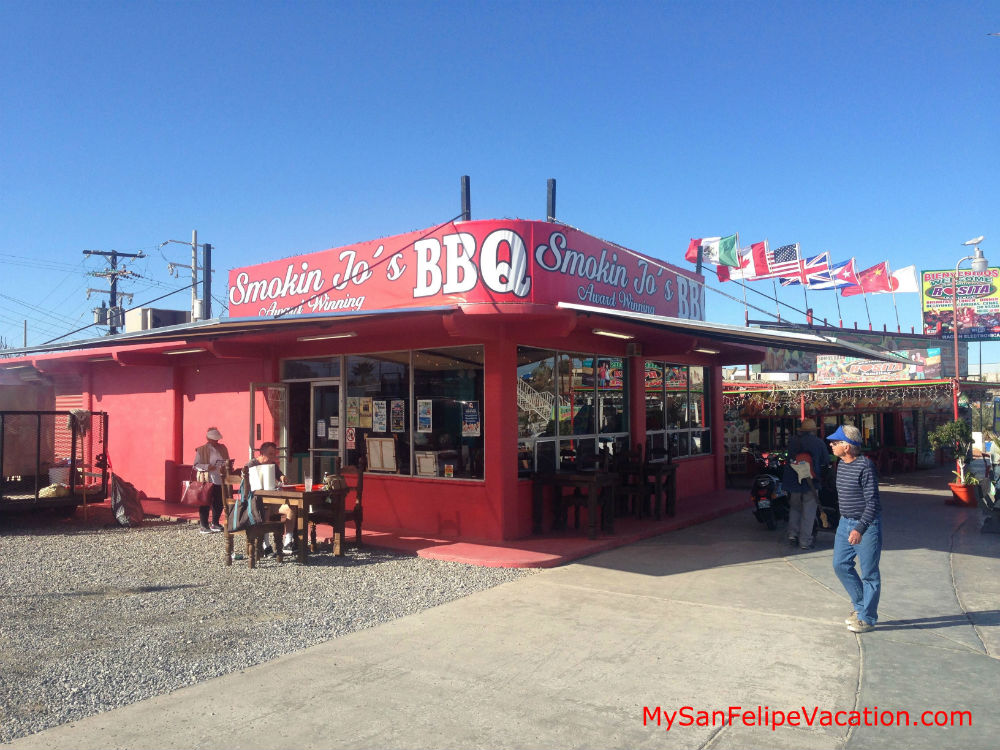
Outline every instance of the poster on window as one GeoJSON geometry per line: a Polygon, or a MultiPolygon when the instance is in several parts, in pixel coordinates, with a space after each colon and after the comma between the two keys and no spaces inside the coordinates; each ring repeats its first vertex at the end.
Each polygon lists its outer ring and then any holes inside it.
{"type": "Polygon", "coordinates": [[[372,421],[372,428],[375,433],[383,433],[387,431],[387,402],[383,400],[378,400],[373,402],[372,421]]]}
{"type": "Polygon", "coordinates": [[[463,437],[479,437],[481,433],[480,401],[469,401],[464,403],[463,408],[463,420],[462,433],[463,437]]]}
{"type": "Polygon", "coordinates": [[[359,406],[360,406],[359,426],[363,429],[372,429],[372,419],[373,401],[372,397],[361,397],[359,406]]]}
{"type": "Polygon", "coordinates": [[[360,397],[354,397],[350,396],[346,398],[347,418],[347,427],[354,427],[356,428],[360,426],[360,397]]]}
{"type": "Polygon", "coordinates": [[[417,400],[417,432],[422,433],[429,433],[433,431],[432,418],[432,400],[428,399],[417,400]]]}
{"type": "Polygon", "coordinates": [[[391,423],[391,431],[394,433],[402,433],[406,431],[405,401],[401,399],[395,399],[391,401],[390,417],[391,423]]]}

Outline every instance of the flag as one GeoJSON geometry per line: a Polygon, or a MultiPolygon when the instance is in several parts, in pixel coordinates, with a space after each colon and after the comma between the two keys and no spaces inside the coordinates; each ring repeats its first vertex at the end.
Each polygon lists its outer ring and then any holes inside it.
{"type": "Polygon", "coordinates": [[[864,293],[878,293],[891,291],[891,276],[887,261],[857,273],[858,284],[841,287],[841,296],[851,296],[864,293]]]}
{"type": "Polygon", "coordinates": [[[753,280],[756,276],[756,271],[754,260],[755,253],[766,252],[768,245],[766,240],[737,251],[737,264],[732,267],[725,265],[717,265],[717,278],[721,282],[732,280],[753,280]]]}
{"type": "Polygon", "coordinates": [[[892,273],[891,284],[891,291],[895,293],[904,293],[908,292],[917,293],[920,291],[918,285],[915,270],[915,265],[911,265],[892,273]]]}
{"type": "Polygon", "coordinates": [[[696,263],[698,249],[701,248],[703,261],[717,265],[738,266],[737,253],[737,234],[727,237],[714,237],[691,239],[685,257],[689,262],[696,263]]]}
{"type": "Polygon", "coordinates": [[[831,281],[811,285],[811,288],[818,289],[834,289],[850,285],[857,285],[858,283],[855,267],[855,259],[853,257],[848,261],[833,265],[830,270],[831,281]]]}
{"type": "Polygon", "coordinates": [[[753,258],[755,274],[753,280],[788,276],[799,273],[800,265],[799,243],[783,246],[771,251],[765,247],[758,249],[755,244],[753,258]]]}
{"type": "Polygon", "coordinates": [[[797,275],[793,277],[782,277],[781,282],[782,286],[804,284],[810,288],[818,284],[831,282],[829,253],[827,252],[799,261],[799,270],[797,275]]]}

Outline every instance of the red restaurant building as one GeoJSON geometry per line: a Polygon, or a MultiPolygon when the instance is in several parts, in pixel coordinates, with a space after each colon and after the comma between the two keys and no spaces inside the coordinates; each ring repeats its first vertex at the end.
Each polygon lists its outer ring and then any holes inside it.
{"type": "Polygon", "coordinates": [[[766,345],[880,358],[880,354],[830,337],[706,323],[703,277],[555,222],[516,220],[455,221],[434,228],[231,270],[229,280],[229,317],[11,352],[0,366],[0,385],[46,389],[53,409],[61,400],[110,415],[108,449],[116,472],[153,498],[177,500],[186,469],[209,426],[217,426],[237,464],[264,440],[280,444],[289,477],[320,476],[336,456],[349,466],[365,451],[370,472],[365,481],[365,528],[488,542],[531,535],[531,472],[553,470],[607,447],[614,452],[641,443],[653,454],[670,454],[677,466],[678,505],[725,487],[721,364],[761,362],[766,345]]]}

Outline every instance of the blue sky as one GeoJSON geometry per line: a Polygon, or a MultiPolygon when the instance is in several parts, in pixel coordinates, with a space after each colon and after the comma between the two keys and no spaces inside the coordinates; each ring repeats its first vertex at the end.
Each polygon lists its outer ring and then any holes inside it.
{"type": "MultiPolygon", "coordinates": [[[[190,251],[163,240],[189,240],[193,229],[215,248],[215,293],[221,298],[229,268],[432,226],[459,213],[459,177],[471,175],[473,218],[544,218],[546,178],[558,179],[558,218],[593,234],[680,265],[689,238],[738,232],[744,245],[768,237],[772,247],[798,241],[807,256],[829,250],[836,261],[855,256],[861,269],[888,259],[892,268],[953,269],[968,238],[984,234],[983,252],[1000,267],[1000,36],[1000,9],[992,2],[371,3],[59,2],[5,0],[0,15],[0,339],[19,347],[25,317],[31,345],[90,323],[101,296],[86,299],[84,289],[106,284],[85,274],[105,265],[82,250],[144,251],[149,257],[130,266],[145,278],[120,285],[141,303],[186,283],[167,274],[167,262],[190,263],[190,251]]],[[[743,307],[709,291],[708,319],[741,323],[743,307]]],[[[874,323],[896,326],[891,294],[868,298],[874,323]]],[[[919,328],[919,296],[897,295],[900,323],[919,328]]],[[[812,292],[808,299],[819,317],[837,318],[833,292],[812,292]]],[[[867,326],[864,302],[857,297],[840,300],[845,319],[867,326]]],[[[780,289],[780,299],[803,308],[801,288],[780,289]]],[[[156,304],[184,308],[190,295],[183,292],[156,304]]],[[[1000,360],[1000,345],[984,346],[985,361],[1000,360]]],[[[741,297],[738,285],[709,283],[741,297]]],[[[770,293],[770,281],[750,286],[770,293]]]]}

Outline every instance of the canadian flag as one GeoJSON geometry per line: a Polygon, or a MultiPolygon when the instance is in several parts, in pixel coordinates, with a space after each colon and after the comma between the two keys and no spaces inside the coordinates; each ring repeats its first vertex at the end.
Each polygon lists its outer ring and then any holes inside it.
{"type": "Polygon", "coordinates": [[[717,277],[720,282],[732,280],[752,280],[759,275],[755,264],[754,256],[760,257],[768,248],[767,239],[765,241],[753,244],[749,247],[739,250],[737,255],[738,267],[723,265],[717,266],[717,277]]]}

